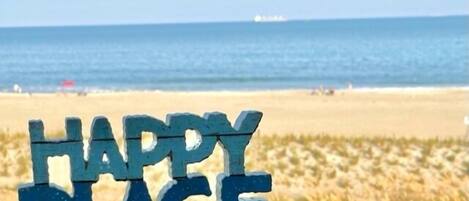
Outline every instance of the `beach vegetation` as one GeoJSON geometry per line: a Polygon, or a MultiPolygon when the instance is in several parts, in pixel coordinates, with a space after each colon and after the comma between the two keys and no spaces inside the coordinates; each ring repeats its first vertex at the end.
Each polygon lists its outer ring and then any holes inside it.
{"type": "MultiPolygon", "coordinates": [[[[246,167],[248,171],[265,170],[273,175],[273,191],[262,195],[273,201],[293,201],[302,200],[311,201],[380,200],[397,201],[412,200],[435,201],[441,200],[462,201],[468,201],[469,191],[469,145],[467,141],[453,138],[443,139],[434,138],[426,139],[382,137],[345,137],[322,134],[263,134],[255,133],[246,153],[246,167]]],[[[6,168],[0,169],[0,190],[3,195],[7,195],[7,200],[16,200],[16,186],[25,181],[31,181],[32,177],[28,135],[24,133],[10,133],[2,132],[0,136],[0,166],[6,168]]],[[[216,178],[216,174],[223,169],[223,153],[220,148],[216,148],[214,154],[201,163],[189,166],[189,171],[200,171],[212,180],[216,178]]],[[[165,165],[160,164],[153,167],[146,167],[144,176],[148,183],[150,192],[157,192],[169,179],[165,165]]],[[[111,178],[103,181],[94,189],[97,193],[118,191],[121,187],[114,187],[116,182],[111,178]]],[[[111,196],[100,196],[99,201],[116,200],[111,196]]],[[[213,200],[214,196],[210,198],[197,197],[198,200],[213,200]]],[[[63,132],[55,132],[53,136],[63,136],[63,132]]],[[[117,140],[122,147],[123,140],[117,140]]]]}

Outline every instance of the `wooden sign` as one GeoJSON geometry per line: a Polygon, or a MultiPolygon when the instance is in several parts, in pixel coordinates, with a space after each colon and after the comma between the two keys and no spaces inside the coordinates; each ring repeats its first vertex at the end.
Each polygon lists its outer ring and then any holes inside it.
{"type": "Polygon", "coordinates": [[[170,164],[168,169],[172,180],[161,189],[156,200],[173,201],[181,201],[193,195],[204,195],[208,196],[212,194],[206,177],[198,173],[187,173],[187,165],[200,162],[211,155],[217,143],[224,149],[224,172],[218,175],[216,196],[218,201],[237,201],[240,193],[257,192],[271,192],[272,176],[264,172],[256,172],[246,173],[244,165],[245,160],[244,156],[246,148],[262,117],[262,113],[257,111],[244,111],[239,115],[233,127],[224,113],[207,113],[202,117],[187,113],[167,115],[166,122],[146,115],[128,116],[123,118],[125,147],[125,158],[120,153],[109,122],[105,117],[96,117],[93,121],[86,160],[84,156],[84,147],[81,120],[77,118],[66,118],[66,139],[45,139],[43,122],[39,120],[29,121],[29,127],[34,183],[20,186],[18,192],[20,201],[92,201],[92,195],[91,186],[97,182],[100,174],[111,173],[116,181],[128,181],[125,201],[151,201],[146,183],[143,179],[143,167],[156,164],[168,157],[170,164]],[[49,183],[47,157],[68,155],[70,159],[71,177],[74,192],[71,196],[59,187],[49,183]],[[196,146],[186,149],[185,134],[186,130],[196,130],[200,136],[196,146]],[[148,149],[142,149],[142,132],[150,132],[154,135],[153,146],[148,149]],[[108,160],[102,160],[105,155],[108,160]]]}

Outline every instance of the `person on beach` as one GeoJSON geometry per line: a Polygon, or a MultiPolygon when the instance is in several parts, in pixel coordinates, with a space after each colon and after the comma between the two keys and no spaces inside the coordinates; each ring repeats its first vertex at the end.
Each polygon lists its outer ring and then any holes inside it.
{"type": "Polygon", "coordinates": [[[312,89],[311,95],[322,95],[331,96],[335,94],[335,89],[333,88],[326,88],[322,86],[324,85],[319,85],[321,86],[317,89],[318,88],[313,88],[313,91],[312,89]]]}
{"type": "Polygon", "coordinates": [[[14,84],[13,87],[13,92],[16,93],[22,93],[22,89],[18,84],[14,84]]]}

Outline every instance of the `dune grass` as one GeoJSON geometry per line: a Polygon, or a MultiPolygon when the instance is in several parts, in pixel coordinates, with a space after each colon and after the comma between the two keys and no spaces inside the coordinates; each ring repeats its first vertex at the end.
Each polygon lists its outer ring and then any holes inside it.
{"type": "MultiPolygon", "coordinates": [[[[412,200],[435,201],[445,200],[452,201],[469,201],[469,143],[461,139],[427,139],[379,137],[370,138],[366,137],[340,137],[328,135],[301,135],[293,134],[271,135],[264,135],[257,133],[248,148],[246,155],[246,166],[249,171],[267,171],[273,175],[273,192],[261,195],[272,201],[320,201],[370,200],[403,201],[412,200]]],[[[0,133],[0,189],[0,193],[7,196],[5,200],[16,200],[16,187],[19,183],[31,181],[32,175],[29,147],[29,140],[26,134],[20,133],[0,133]]],[[[122,200],[126,182],[115,182],[109,178],[105,178],[94,186],[94,198],[101,201],[112,200],[122,200]],[[108,196],[113,192],[116,196],[108,196]]],[[[223,153],[218,147],[212,156],[202,163],[190,166],[188,171],[199,171],[207,175],[212,186],[217,173],[223,170],[222,164],[223,153]]],[[[145,168],[145,179],[149,184],[151,194],[154,198],[158,191],[167,180],[165,164],[159,164],[154,167],[145,168]]],[[[193,200],[214,200],[213,196],[209,199],[200,196],[193,200]]],[[[118,141],[122,146],[122,140],[118,141]]]]}

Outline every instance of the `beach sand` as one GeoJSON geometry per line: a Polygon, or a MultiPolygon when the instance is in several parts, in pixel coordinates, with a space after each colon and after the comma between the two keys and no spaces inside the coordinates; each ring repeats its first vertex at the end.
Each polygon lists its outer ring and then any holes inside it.
{"type": "MultiPolygon", "coordinates": [[[[7,167],[0,171],[0,194],[5,201],[17,200],[17,185],[32,182],[32,171],[27,132],[27,120],[35,118],[43,119],[47,130],[52,133],[63,130],[65,116],[77,116],[82,118],[86,137],[93,117],[103,115],[110,119],[117,139],[122,136],[122,116],[130,114],[147,114],[164,119],[167,113],[180,112],[192,112],[200,115],[208,111],[226,112],[231,120],[235,120],[241,110],[254,109],[264,112],[264,118],[246,153],[246,167],[248,171],[267,171],[273,175],[273,192],[265,194],[271,201],[328,200],[374,200],[379,199],[393,201],[416,200],[428,201],[445,199],[458,201],[467,200],[469,189],[469,152],[466,148],[469,142],[458,139],[465,134],[464,116],[469,114],[469,90],[461,89],[390,89],[339,91],[333,96],[312,95],[307,90],[240,92],[160,92],[94,93],[81,97],[71,94],[66,96],[59,94],[0,94],[0,127],[8,134],[0,135],[0,167],[7,167]],[[422,139],[402,139],[402,137],[417,137],[422,139]],[[436,140],[435,137],[452,139],[436,140]],[[346,137],[335,137],[331,135],[340,135],[346,137]],[[372,138],[379,135],[384,138],[372,138]],[[22,133],[17,136],[13,132],[22,133]]],[[[93,200],[123,200],[126,182],[114,182],[109,174],[93,186],[93,200]]],[[[200,172],[208,177],[213,191],[217,174],[223,171],[223,152],[218,146],[213,154],[203,162],[188,167],[190,172],[200,172]]],[[[48,160],[51,174],[50,181],[71,191],[69,166],[65,157],[55,157],[48,160]]],[[[166,163],[145,167],[145,177],[153,199],[165,183],[169,182],[166,163]]],[[[123,140],[118,140],[119,145],[123,151],[123,140]]],[[[216,200],[214,195],[208,200],[216,200]]]]}
{"type": "Polygon", "coordinates": [[[332,96],[311,95],[308,90],[292,90],[233,92],[130,92],[92,93],[85,96],[54,94],[12,94],[6,93],[0,94],[0,129],[6,132],[27,132],[27,123],[29,119],[43,119],[47,131],[52,132],[63,130],[65,117],[70,116],[80,117],[83,122],[85,136],[87,137],[92,118],[98,115],[105,115],[111,122],[116,136],[122,134],[122,119],[123,115],[140,114],[147,114],[164,120],[167,113],[189,112],[201,115],[205,112],[216,111],[227,113],[229,118],[233,123],[240,111],[249,109],[258,110],[265,114],[258,131],[263,134],[282,134],[286,133],[303,134],[323,134],[353,136],[374,136],[417,137],[421,138],[436,137],[460,137],[464,135],[466,129],[463,123],[464,116],[469,114],[469,90],[462,88],[436,88],[434,89],[388,89],[366,90],[344,90],[338,91],[332,96]]]}

